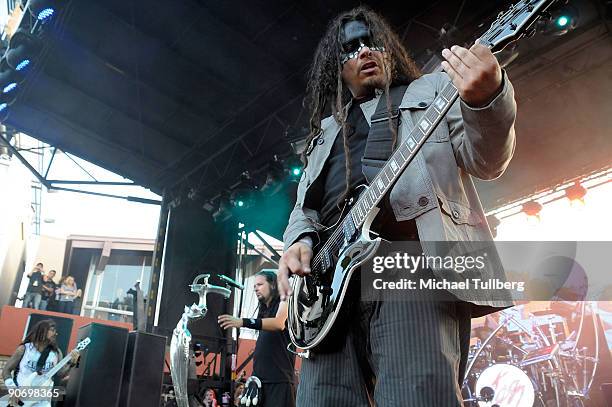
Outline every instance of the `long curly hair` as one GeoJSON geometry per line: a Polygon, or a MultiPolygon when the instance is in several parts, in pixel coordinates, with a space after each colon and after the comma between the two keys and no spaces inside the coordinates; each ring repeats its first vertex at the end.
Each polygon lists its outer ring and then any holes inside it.
{"type": "MultiPolygon", "coordinates": [[[[350,184],[350,159],[346,121],[348,113],[345,107],[352,97],[348,89],[344,86],[341,75],[343,67],[341,61],[342,50],[340,41],[341,31],[346,22],[356,20],[363,21],[368,25],[374,43],[385,48],[385,71],[388,77],[385,83],[385,94],[387,98],[387,109],[391,111],[391,102],[389,96],[389,88],[393,86],[406,85],[422,75],[420,71],[399,39],[384,18],[365,6],[361,6],[340,14],[329,24],[326,32],[317,47],[308,76],[308,84],[306,93],[305,104],[310,112],[309,133],[307,140],[307,146],[322,132],[321,121],[326,109],[330,108],[331,112],[337,123],[341,126],[344,144],[346,176],[346,188],[343,199],[348,196],[350,184]]],[[[394,149],[397,139],[397,131],[389,119],[389,123],[394,149]]],[[[307,148],[302,155],[303,163],[307,165],[307,148]]]]}
{"type": "Polygon", "coordinates": [[[55,352],[59,357],[61,353],[55,341],[56,340],[49,340],[48,333],[51,328],[56,328],[56,323],[50,319],[46,319],[38,322],[33,327],[20,345],[25,345],[26,343],[30,343],[38,349],[43,348],[43,349],[36,365],[36,371],[40,374],[42,371],[48,357],[51,351],[55,352]]]}

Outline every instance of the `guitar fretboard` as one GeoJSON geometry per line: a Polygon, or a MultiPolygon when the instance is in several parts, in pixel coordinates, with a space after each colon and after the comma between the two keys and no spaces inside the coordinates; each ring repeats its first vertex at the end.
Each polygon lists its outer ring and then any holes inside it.
{"type": "Polygon", "coordinates": [[[361,226],[370,212],[393,186],[397,181],[404,170],[414,158],[421,147],[432,133],[458,97],[458,91],[450,81],[444,88],[441,93],[437,95],[430,106],[417,122],[408,136],[403,139],[401,143],[371,182],[369,186],[360,196],[346,218],[353,223],[346,226],[348,232],[361,226]]]}

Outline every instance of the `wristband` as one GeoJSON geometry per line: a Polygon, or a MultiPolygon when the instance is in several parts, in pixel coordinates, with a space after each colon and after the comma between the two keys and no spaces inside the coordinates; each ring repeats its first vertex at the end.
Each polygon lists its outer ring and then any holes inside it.
{"type": "Polygon", "coordinates": [[[308,246],[312,249],[313,247],[313,241],[311,237],[307,235],[298,240],[297,242],[306,244],[308,246]]]}
{"type": "Polygon", "coordinates": [[[261,330],[262,324],[262,323],[261,319],[248,318],[244,318],[242,319],[243,323],[243,327],[249,328],[252,329],[261,330]]]}
{"type": "Polygon", "coordinates": [[[8,378],[4,380],[4,383],[7,388],[16,388],[17,386],[13,379],[12,378],[8,378]]]}

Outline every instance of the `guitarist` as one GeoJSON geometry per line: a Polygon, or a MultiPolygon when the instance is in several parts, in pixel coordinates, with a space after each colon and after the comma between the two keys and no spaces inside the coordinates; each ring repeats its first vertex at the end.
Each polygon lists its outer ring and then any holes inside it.
{"type": "MultiPolygon", "coordinates": [[[[364,173],[367,163],[362,161],[374,111],[380,99],[388,95],[387,91],[401,85],[408,85],[400,104],[401,119],[398,132],[389,129],[390,150],[408,134],[419,117],[450,80],[458,90],[460,97],[401,176],[389,195],[382,203],[378,232],[387,240],[418,241],[493,241],[470,176],[488,180],[500,177],[513,155],[515,143],[514,125],[516,109],[512,85],[489,49],[479,43],[466,49],[456,45],[442,52],[444,73],[422,75],[397,36],[380,16],[365,7],[359,7],[334,18],[316,50],[311,68],[307,92],[310,112],[310,134],[304,156],[306,166],[298,188],[297,201],[284,234],[285,250],[279,265],[279,290],[283,300],[292,293],[288,278],[291,273],[304,276],[311,272],[313,245],[325,242],[324,229],[333,225],[339,219],[343,202],[359,184],[366,184],[364,173]],[[323,119],[324,112],[330,110],[334,116],[323,119]]],[[[358,271],[352,280],[337,320],[342,322],[344,329],[333,329],[329,337],[336,345],[313,351],[313,357],[303,360],[296,404],[301,407],[346,406],[462,406],[460,388],[466,363],[470,329],[470,319],[512,305],[509,301],[462,299],[451,301],[391,301],[359,300],[358,271]]]]}
{"type": "MultiPolygon", "coordinates": [[[[57,347],[56,340],[57,334],[55,322],[49,319],[38,322],[28,334],[24,340],[18,347],[14,353],[7,361],[2,372],[2,376],[4,383],[7,388],[18,388],[23,380],[35,372],[39,374],[44,374],[50,370],[63,358],[61,350],[57,347]]],[[[71,368],[76,365],[79,355],[77,351],[71,352],[71,361],[56,374],[61,378],[65,377],[71,368]]],[[[32,404],[37,407],[50,407],[50,402],[45,401],[32,404]]],[[[17,401],[12,399],[13,405],[17,405],[17,401]]]]}

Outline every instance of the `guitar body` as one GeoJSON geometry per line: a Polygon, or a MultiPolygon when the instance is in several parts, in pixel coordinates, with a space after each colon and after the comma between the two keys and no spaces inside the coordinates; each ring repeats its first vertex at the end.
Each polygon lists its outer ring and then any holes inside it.
{"type": "MultiPolygon", "coordinates": [[[[21,384],[19,388],[35,387],[39,388],[46,387],[53,387],[53,379],[45,375],[38,375],[37,373],[33,373],[27,377],[22,386],[21,384]]],[[[47,406],[51,405],[51,398],[44,400],[40,399],[35,401],[21,401],[22,407],[47,406]]],[[[9,395],[0,398],[0,407],[11,406],[17,406],[17,404],[9,404],[9,395]]]]}
{"type": "MultiPolygon", "coordinates": [[[[53,378],[57,372],[71,360],[71,355],[69,354],[60,361],[50,370],[46,373],[41,375],[35,372],[20,381],[18,389],[25,391],[29,388],[34,388],[38,389],[47,388],[52,388],[54,384],[53,378]]],[[[35,400],[21,400],[18,405],[15,401],[16,400],[8,395],[0,398],[0,407],[15,407],[19,406],[28,407],[51,407],[51,397],[46,399],[38,398],[35,400]]],[[[87,337],[79,342],[76,347],[71,353],[75,352],[79,352],[85,349],[91,341],[89,337],[87,337]]],[[[49,393],[53,393],[53,389],[49,389],[49,393]]]]}
{"type": "Polygon", "coordinates": [[[369,221],[363,226],[361,234],[352,242],[345,242],[341,249],[332,269],[326,271],[320,270],[313,264],[312,274],[320,274],[316,282],[314,276],[296,277],[293,283],[293,292],[288,305],[288,324],[291,340],[298,347],[305,350],[320,346],[334,324],[342,306],[351,279],[358,267],[373,256],[380,244],[381,238],[370,239],[369,227],[378,211],[372,211],[369,221]]]}

